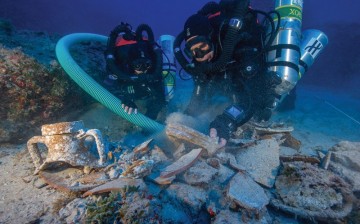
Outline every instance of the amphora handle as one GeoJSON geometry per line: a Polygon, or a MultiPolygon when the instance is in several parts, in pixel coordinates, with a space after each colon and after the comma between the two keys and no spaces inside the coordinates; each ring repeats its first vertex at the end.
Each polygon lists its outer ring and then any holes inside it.
{"type": "Polygon", "coordinates": [[[45,144],[45,137],[43,136],[35,136],[30,139],[29,139],[27,143],[27,147],[36,169],[40,169],[39,168],[44,162],[43,157],[42,159],[40,151],[38,147],[38,143],[42,143],[45,144]]]}
{"type": "Polygon", "coordinates": [[[104,164],[106,160],[105,147],[104,141],[101,132],[97,129],[89,129],[85,131],[87,132],[81,131],[77,136],[79,139],[84,138],[88,136],[92,136],[95,140],[98,153],[100,158],[98,162],[99,165],[103,165],[104,164]]]}

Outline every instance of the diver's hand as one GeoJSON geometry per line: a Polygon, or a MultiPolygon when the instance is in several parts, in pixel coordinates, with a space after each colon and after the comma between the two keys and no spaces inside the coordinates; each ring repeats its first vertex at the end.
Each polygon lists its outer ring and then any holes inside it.
{"type": "Polygon", "coordinates": [[[122,109],[123,107],[124,111],[130,115],[131,114],[137,114],[137,108],[133,108],[125,105],[126,104],[122,104],[122,109]]]}
{"type": "Polygon", "coordinates": [[[219,139],[217,132],[218,131],[214,128],[210,128],[209,135],[213,140],[214,138],[214,141],[216,141],[218,145],[218,148],[222,148],[223,147],[227,144],[227,140],[225,138],[221,138],[219,139]]]}
{"type": "Polygon", "coordinates": [[[125,112],[129,114],[129,115],[132,114],[137,114],[138,110],[137,112],[137,107],[135,103],[133,101],[129,100],[123,100],[121,105],[125,112]]]}

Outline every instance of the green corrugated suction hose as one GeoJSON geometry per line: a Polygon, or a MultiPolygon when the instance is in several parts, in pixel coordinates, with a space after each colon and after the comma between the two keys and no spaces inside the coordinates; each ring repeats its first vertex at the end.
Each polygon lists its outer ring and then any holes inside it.
{"type": "Polygon", "coordinates": [[[58,60],[60,64],[69,76],[84,90],[94,98],[112,111],[130,122],[147,130],[153,132],[163,131],[164,127],[165,126],[147,117],[140,113],[128,115],[121,107],[121,100],[120,100],[109,92],[88,75],[74,60],[70,54],[69,50],[72,45],[80,42],[97,41],[106,44],[108,38],[105,36],[95,34],[85,33],[76,33],[65,36],[58,41],[56,47],[56,55],[58,60]]]}

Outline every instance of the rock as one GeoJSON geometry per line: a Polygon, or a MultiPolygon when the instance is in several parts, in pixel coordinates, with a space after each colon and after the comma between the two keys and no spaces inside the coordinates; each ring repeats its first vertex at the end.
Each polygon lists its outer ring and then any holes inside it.
{"type": "Polygon", "coordinates": [[[155,213],[149,199],[145,197],[144,198],[142,193],[136,192],[137,193],[127,195],[126,200],[125,198],[126,202],[125,206],[121,206],[119,210],[120,215],[122,223],[148,223],[148,219],[155,218],[150,216],[155,216],[155,213]]]}
{"type": "Polygon", "coordinates": [[[280,155],[285,156],[290,156],[295,155],[299,153],[298,151],[292,148],[284,146],[280,146],[280,155]]]}
{"type": "Polygon", "coordinates": [[[35,178],[33,183],[33,187],[34,186],[39,189],[40,189],[46,186],[47,185],[48,185],[43,179],[39,178],[35,178]]]}
{"type": "Polygon", "coordinates": [[[182,208],[176,207],[175,205],[168,203],[163,207],[163,208],[161,211],[161,218],[164,224],[165,223],[192,223],[192,218],[183,211],[182,212],[182,208]]]}
{"type": "Polygon", "coordinates": [[[88,166],[84,166],[83,170],[84,174],[90,174],[90,173],[92,169],[92,167],[88,166]]]}
{"type": "Polygon", "coordinates": [[[29,175],[29,176],[22,177],[22,180],[26,183],[30,183],[34,178],[34,176],[33,175],[29,175]]]}
{"type": "Polygon", "coordinates": [[[329,170],[333,171],[342,177],[352,185],[354,192],[360,192],[360,150],[359,152],[360,146],[360,142],[353,142],[343,141],[338,144],[334,146],[330,149],[329,153],[331,153],[329,165],[329,170]]]}
{"type": "Polygon", "coordinates": [[[330,150],[338,152],[343,151],[354,151],[359,150],[360,146],[360,142],[340,141],[342,142],[340,142],[332,147],[330,150]]]}
{"type": "Polygon", "coordinates": [[[219,169],[220,167],[220,161],[218,159],[214,158],[208,158],[206,161],[208,165],[209,165],[214,168],[219,169]]]}
{"type": "Polygon", "coordinates": [[[263,188],[261,187],[255,182],[246,174],[238,173],[230,180],[229,188],[227,193],[228,197],[235,201],[237,204],[246,209],[255,210],[259,211],[265,207],[269,203],[269,199],[265,192],[263,188]]]}
{"type": "Polygon", "coordinates": [[[243,221],[241,218],[242,216],[240,212],[235,212],[228,210],[221,210],[216,216],[214,221],[211,223],[216,224],[229,224],[242,223],[243,221]]]}
{"type": "MultiPolygon", "coordinates": [[[[27,38],[30,42],[26,41],[27,42],[22,48],[20,42],[24,41],[16,42],[17,34],[8,39],[17,46],[13,50],[3,46],[4,41],[1,41],[0,52],[0,84],[1,92],[0,99],[1,103],[0,112],[1,117],[0,126],[0,143],[6,142],[21,143],[25,141],[30,137],[39,133],[39,126],[45,123],[58,119],[69,112],[69,108],[81,108],[86,104],[86,100],[80,100],[85,94],[71,79],[69,76],[65,75],[62,69],[59,65],[40,64],[38,58],[36,59],[28,54],[29,48],[34,49],[39,53],[39,48],[30,43],[36,40],[41,41],[42,38],[27,38]],[[68,100],[70,96],[74,100],[68,100]]],[[[46,53],[53,55],[54,48],[46,53]]],[[[44,47],[40,50],[44,53],[44,47]]]]}
{"type": "Polygon", "coordinates": [[[215,220],[211,223],[214,224],[234,224],[238,223],[257,224],[266,224],[270,223],[266,218],[265,216],[262,216],[259,220],[255,219],[248,220],[250,219],[246,217],[242,217],[245,216],[240,212],[235,212],[228,210],[221,210],[219,214],[216,215],[215,220]]]}
{"type": "Polygon", "coordinates": [[[85,218],[86,208],[86,199],[76,198],[59,211],[59,215],[61,219],[66,221],[66,223],[83,223],[85,218]]]}

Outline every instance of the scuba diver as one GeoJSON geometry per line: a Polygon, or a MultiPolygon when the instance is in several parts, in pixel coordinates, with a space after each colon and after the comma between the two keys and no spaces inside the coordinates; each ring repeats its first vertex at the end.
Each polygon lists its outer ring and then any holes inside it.
{"type": "Polygon", "coordinates": [[[130,25],[123,22],[111,31],[108,41],[105,55],[107,70],[107,74],[103,82],[103,84],[107,89],[121,100],[124,111],[129,114],[137,114],[139,106],[143,105],[145,112],[144,114],[150,118],[155,120],[160,112],[166,104],[165,97],[162,73],[162,52],[154,40],[154,36],[152,30],[148,25],[144,24],[139,25],[135,32],[130,25]]]}
{"type": "Polygon", "coordinates": [[[218,3],[212,2],[207,3],[195,14],[189,17],[184,25],[184,29],[177,37],[174,43],[175,56],[179,63],[186,72],[192,75],[195,86],[190,102],[184,113],[195,116],[205,109],[214,95],[220,93],[229,99],[228,107],[209,124],[210,137],[220,137],[219,145],[224,146],[235,130],[253,117],[258,121],[265,121],[270,119],[275,100],[278,96],[275,92],[275,87],[281,83],[281,79],[275,72],[269,71],[266,61],[266,50],[275,37],[276,31],[273,21],[269,14],[261,11],[252,9],[249,5],[249,0],[223,0],[218,3]],[[267,35],[264,24],[260,24],[258,20],[259,13],[271,24],[272,31],[267,35]],[[185,40],[185,48],[183,53],[180,45],[185,40]]]}

